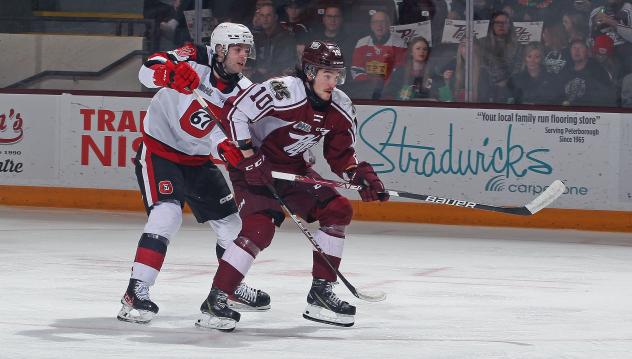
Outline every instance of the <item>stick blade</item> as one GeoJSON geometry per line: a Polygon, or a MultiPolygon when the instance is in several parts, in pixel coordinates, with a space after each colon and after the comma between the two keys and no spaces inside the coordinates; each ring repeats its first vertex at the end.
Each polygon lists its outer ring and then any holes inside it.
{"type": "Polygon", "coordinates": [[[385,293],[381,291],[364,291],[356,290],[356,296],[360,299],[370,302],[378,302],[382,301],[386,299],[386,293],[385,293]]]}
{"type": "Polygon", "coordinates": [[[525,206],[532,215],[551,204],[554,201],[565,191],[566,187],[560,180],[555,180],[548,188],[537,197],[525,206]]]}

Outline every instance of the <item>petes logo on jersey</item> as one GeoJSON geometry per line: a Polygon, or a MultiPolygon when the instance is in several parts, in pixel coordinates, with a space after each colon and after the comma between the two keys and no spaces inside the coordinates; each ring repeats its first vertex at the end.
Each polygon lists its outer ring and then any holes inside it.
{"type": "Polygon", "coordinates": [[[295,156],[302,153],[313,146],[318,143],[320,136],[309,134],[303,135],[295,134],[290,132],[289,135],[292,138],[297,140],[296,142],[283,148],[286,153],[291,156],[295,156]]]}
{"type": "Polygon", "coordinates": [[[173,192],[173,186],[171,182],[169,181],[160,181],[158,186],[159,188],[159,192],[166,195],[174,193],[173,192]]]}
{"type": "Polygon", "coordinates": [[[270,86],[273,91],[274,91],[276,99],[278,100],[282,100],[285,98],[290,99],[291,95],[289,90],[284,82],[275,80],[270,82],[270,86]]]}

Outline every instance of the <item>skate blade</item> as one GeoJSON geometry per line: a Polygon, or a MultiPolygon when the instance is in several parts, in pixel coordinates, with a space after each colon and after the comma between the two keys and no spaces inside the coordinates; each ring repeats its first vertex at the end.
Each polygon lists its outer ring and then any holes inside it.
{"type": "Polygon", "coordinates": [[[303,318],[310,320],[321,323],[345,327],[350,327],[354,325],[354,316],[345,314],[339,314],[325,308],[308,304],[303,314],[303,318]]]}
{"type": "Polygon", "coordinates": [[[266,311],[270,310],[271,306],[269,305],[257,307],[248,305],[240,302],[238,301],[234,301],[230,299],[228,299],[227,303],[229,307],[230,308],[239,312],[257,312],[266,311]]]}
{"type": "Polygon", "coordinates": [[[150,311],[140,310],[135,309],[131,306],[123,305],[117,316],[117,320],[128,322],[142,324],[148,324],[155,316],[157,314],[150,311]]]}
{"type": "Polygon", "coordinates": [[[214,329],[227,332],[230,332],[234,330],[236,326],[236,321],[232,319],[228,318],[222,318],[206,313],[202,313],[202,316],[196,321],[195,326],[201,328],[214,329]]]}

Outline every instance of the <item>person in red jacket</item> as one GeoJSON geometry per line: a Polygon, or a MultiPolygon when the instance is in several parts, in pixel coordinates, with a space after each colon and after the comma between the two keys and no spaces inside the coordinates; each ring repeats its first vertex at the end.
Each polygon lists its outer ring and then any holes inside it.
{"type": "Polygon", "coordinates": [[[407,47],[404,41],[399,37],[392,35],[390,31],[391,20],[388,14],[382,11],[376,11],[371,17],[370,24],[371,32],[369,35],[358,40],[353,53],[351,73],[354,81],[353,87],[356,93],[359,97],[376,99],[380,98],[384,84],[389,78],[394,68],[403,65],[405,62],[407,47]]]}

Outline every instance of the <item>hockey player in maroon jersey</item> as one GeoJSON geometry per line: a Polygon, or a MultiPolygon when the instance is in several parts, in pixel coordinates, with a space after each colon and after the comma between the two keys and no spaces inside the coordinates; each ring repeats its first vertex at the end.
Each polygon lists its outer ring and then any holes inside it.
{"type": "MultiPolygon", "coordinates": [[[[350,99],[335,86],[344,83],[345,69],[341,51],[335,43],[314,40],[304,51],[301,66],[296,76],[273,78],[259,85],[254,85],[232,100],[233,107],[226,106],[225,128],[230,128],[230,135],[239,145],[246,157],[229,171],[243,224],[237,239],[229,245],[216,273],[209,298],[213,307],[223,308],[222,298],[233,291],[247,273],[257,254],[271,243],[275,230],[285,219],[282,209],[267,186],[272,186],[292,211],[308,222],[318,221],[320,226],[314,237],[333,265],[339,267],[342,255],[346,227],[352,219],[352,209],[350,201],[329,187],[274,180],[270,171],[274,170],[321,178],[304,160],[303,153],[322,139],[324,143],[324,156],[333,172],[355,184],[363,185],[360,195],[364,201],[389,200],[383,185],[370,164],[358,161],[354,148],[356,132],[355,111],[350,99]]],[[[313,278],[303,316],[307,319],[340,326],[353,326],[356,310],[354,306],[342,300],[333,292],[332,287],[337,278],[336,274],[314,250],[312,272],[313,278]]],[[[212,311],[197,321],[208,327],[233,328],[239,319],[238,313],[227,311],[212,311]]]]}
{"type": "MultiPolygon", "coordinates": [[[[201,108],[191,90],[199,87],[212,111],[219,113],[226,100],[252,85],[241,73],[248,57],[253,57],[253,36],[244,25],[224,23],[217,26],[211,37],[210,46],[196,46],[189,44],[173,51],[157,53],[149,57],[140,70],[139,79],[147,87],[160,89],[152,99],[142,128],[143,142],[138,151],[135,162],[136,174],[149,218],[139,241],[128,287],[121,301],[123,306],[117,317],[125,321],[147,323],[158,313],[158,307],[149,297],[149,287],[153,285],[161,269],[168,246],[181,225],[183,204],[187,202],[198,222],[208,222],[217,235],[216,254],[219,259],[241,230],[241,222],[233,196],[221,172],[212,161],[210,155],[235,164],[242,158],[241,153],[223,134],[201,108]]],[[[246,310],[269,310],[270,297],[264,292],[250,287],[240,282],[227,298],[232,306],[246,310]]]]}

